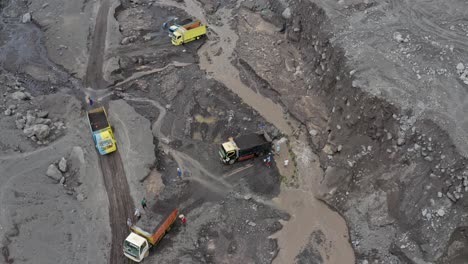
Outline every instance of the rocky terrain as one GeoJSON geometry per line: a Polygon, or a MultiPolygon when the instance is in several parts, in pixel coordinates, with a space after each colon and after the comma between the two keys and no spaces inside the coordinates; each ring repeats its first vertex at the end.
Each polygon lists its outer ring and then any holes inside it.
{"type": "Polygon", "coordinates": [[[184,226],[177,222],[174,228],[150,254],[146,263],[467,263],[468,253],[466,194],[468,187],[466,122],[464,115],[468,67],[466,55],[467,26],[464,17],[468,7],[463,1],[343,0],[280,1],[276,0],[217,1],[207,0],[112,0],[67,2],[52,0],[24,1],[1,1],[0,68],[0,174],[2,178],[0,221],[2,261],[6,263],[131,263],[122,255],[121,244],[129,232],[126,223],[145,196],[149,209],[144,211],[140,224],[155,226],[166,212],[176,207],[188,217],[188,224],[184,226]],[[265,129],[274,139],[274,167],[266,168],[261,158],[225,167],[218,162],[217,147],[229,137],[260,130],[265,129]],[[106,107],[116,137],[118,152],[102,157],[95,151],[84,111],[101,105],[106,107]],[[207,37],[182,46],[173,46],[162,23],[192,16],[209,25],[207,37]],[[94,99],[94,106],[86,105],[85,95],[94,99]],[[177,177],[177,168],[182,168],[183,176],[177,177]]]}

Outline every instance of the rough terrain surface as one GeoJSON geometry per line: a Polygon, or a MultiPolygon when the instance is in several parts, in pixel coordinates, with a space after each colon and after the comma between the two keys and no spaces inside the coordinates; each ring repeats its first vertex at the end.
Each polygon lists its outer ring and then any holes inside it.
{"type": "Polygon", "coordinates": [[[144,261],[158,263],[468,263],[468,242],[466,229],[468,129],[464,114],[468,80],[466,3],[462,1],[348,0],[249,0],[243,1],[183,0],[18,1],[1,1],[0,44],[0,173],[2,179],[0,221],[2,263],[131,263],[122,253],[122,243],[129,233],[126,218],[150,231],[175,207],[188,217],[186,226],[178,222],[144,261]],[[227,166],[219,163],[218,148],[229,137],[265,129],[274,139],[273,167],[269,168],[259,158],[227,166]],[[84,112],[99,105],[106,107],[117,141],[117,152],[101,157],[95,149],[84,112]],[[180,46],[173,46],[162,24],[193,16],[209,26],[206,38],[180,46]],[[138,222],[133,213],[136,207],[142,211],[142,219],[138,222]],[[149,201],[146,211],[139,205],[143,196],[149,201]],[[83,100],[86,95],[94,100],[92,106],[83,100]]]}

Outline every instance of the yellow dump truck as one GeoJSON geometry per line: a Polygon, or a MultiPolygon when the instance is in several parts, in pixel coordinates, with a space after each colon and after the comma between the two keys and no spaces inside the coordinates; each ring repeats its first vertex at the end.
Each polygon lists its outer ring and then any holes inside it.
{"type": "Polygon", "coordinates": [[[113,133],[112,129],[108,121],[107,115],[104,107],[100,107],[94,109],[87,112],[88,122],[89,120],[90,127],[95,145],[101,155],[105,155],[117,150],[116,143],[113,133]]]}
{"type": "Polygon", "coordinates": [[[207,30],[207,26],[203,24],[200,24],[199,26],[192,28],[179,27],[176,31],[173,32],[171,36],[172,42],[172,44],[176,46],[190,42],[199,39],[205,35],[206,35],[207,30]]]}

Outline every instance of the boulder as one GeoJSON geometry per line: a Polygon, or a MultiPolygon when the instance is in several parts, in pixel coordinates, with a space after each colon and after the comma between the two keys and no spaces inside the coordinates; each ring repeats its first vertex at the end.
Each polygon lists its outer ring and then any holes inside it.
{"type": "Polygon", "coordinates": [[[23,129],[24,129],[26,122],[26,120],[24,119],[20,119],[16,120],[16,126],[17,128],[22,130],[23,129]]]}
{"type": "Polygon", "coordinates": [[[48,125],[40,124],[38,124],[33,126],[34,130],[34,133],[38,139],[38,140],[42,140],[46,139],[49,135],[50,131],[50,129],[48,125]]]}
{"type": "Polygon", "coordinates": [[[12,99],[19,100],[25,100],[29,99],[28,95],[26,93],[19,91],[17,91],[15,92],[10,95],[12,99]]]}
{"type": "Polygon", "coordinates": [[[289,7],[285,9],[282,13],[282,17],[285,19],[290,19],[291,17],[291,10],[289,7]]]}
{"type": "Polygon", "coordinates": [[[22,23],[27,23],[31,22],[32,18],[31,14],[29,13],[25,13],[22,17],[22,23]]]}
{"type": "Polygon", "coordinates": [[[66,172],[67,170],[67,160],[63,157],[62,157],[58,165],[59,170],[62,172],[66,172]]]}
{"type": "Polygon", "coordinates": [[[37,117],[42,118],[47,118],[49,114],[49,112],[47,111],[40,111],[37,113],[37,117]]]}
{"type": "Polygon", "coordinates": [[[9,116],[13,115],[12,114],[12,110],[11,109],[7,109],[4,111],[4,115],[9,116]]]}
{"type": "Polygon", "coordinates": [[[57,181],[58,183],[62,178],[62,174],[58,168],[53,164],[50,164],[47,170],[46,175],[51,178],[57,181]]]}
{"type": "Polygon", "coordinates": [[[27,137],[31,137],[34,136],[34,128],[32,127],[28,127],[24,129],[23,132],[27,137]]]}

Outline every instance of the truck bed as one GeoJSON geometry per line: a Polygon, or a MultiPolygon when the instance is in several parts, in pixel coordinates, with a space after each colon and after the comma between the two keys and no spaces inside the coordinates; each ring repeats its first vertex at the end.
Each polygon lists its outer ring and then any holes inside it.
{"type": "Polygon", "coordinates": [[[236,138],[234,140],[237,146],[241,149],[248,149],[252,148],[256,146],[263,145],[269,143],[269,141],[265,138],[264,134],[257,133],[253,133],[251,134],[243,135],[236,138]]]}
{"type": "MultiPolygon", "coordinates": [[[[136,228],[140,229],[140,232],[136,232],[142,234],[143,230],[144,235],[149,241],[151,243],[157,243],[157,239],[161,237],[168,227],[163,225],[167,225],[166,220],[170,217],[177,217],[178,209],[174,209],[168,212],[160,215],[152,213],[147,210],[147,214],[143,215],[141,219],[135,224],[136,228]],[[171,215],[175,213],[175,216],[171,215]]],[[[134,228],[133,231],[137,231],[134,228]]]]}
{"type": "Polygon", "coordinates": [[[97,131],[110,126],[108,122],[105,113],[102,111],[98,111],[100,112],[88,112],[88,116],[90,123],[92,132],[97,131]]]}

